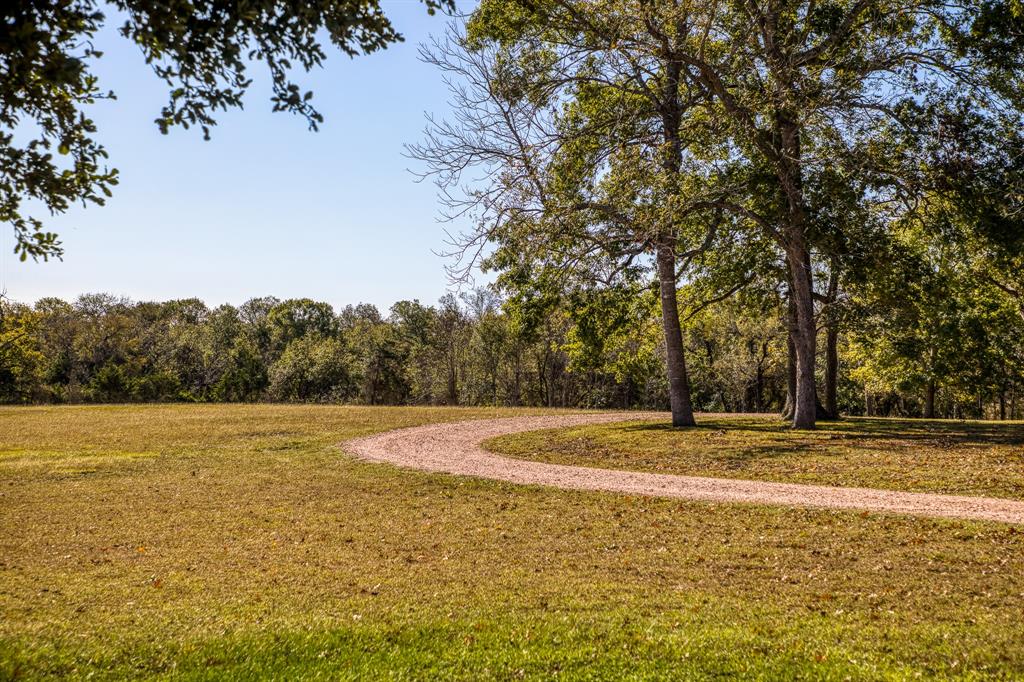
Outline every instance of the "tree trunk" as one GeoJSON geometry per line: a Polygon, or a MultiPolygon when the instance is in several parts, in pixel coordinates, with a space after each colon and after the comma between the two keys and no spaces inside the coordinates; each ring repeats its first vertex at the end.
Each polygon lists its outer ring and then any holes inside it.
{"type": "Polygon", "coordinates": [[[790,280],[790,294],[792,314],[790,324],[790,337],[792,345],[792,358],[795,362],[795,371],[791,367],[792,401],[792,424],[795,429],[814,429],[817,416],[817,402],[815,378],[816,328],[810,268],[810,253],[804,244],[802,234],[791,234],[787,257],[790,280]]]}
{"type": "MultiPolygon", "coordinates": [[[[673,427],[695,426],[678,311],[676,280],[677,275],[676,238],[675,225],[669,225],[657,244],[656,260],[659,280],[662,318],[666,345],[666,359],[673,427]]],[[[675,180],[682,168],[683,144],[680,138],[680,128],[684,106],[680,96],[679,84],[682,73],[682,61],[668,57],[663,63],[664,77],[661,88],[662,101],[661,112],[662,133],[665,143],[661,153],[661,166],[667,176],[675,180]]]]}
{"type": "Polygon", "coordinates": [[[673,427],[684,427],[696,425],[693,414],[678,308],[676,281],[676,259],[674,245],[670,243],[659,245],[656,258],[658,271],[663,326],[666,345],[666,360],[672,421],[673,427]]]}
{"type": "Polygon", "coordinates": [[[931,419],[935,418],[935,400],[937,388],[936,387],[936,383],[934,379],[930,379],[926,387],[924,413],[924,418],[931,419]]]}
{"type": "Polygon", "coordinates": [[[450,361],[449,365],[447,381],[447,404],[453,406],[458,405],[458,389],[457,368],[454,361],[450,361]]]}
{"type": "Polygon", "coordinates": [[[792,293],[788,295],[787,314],[787,387],[786,397],[782,412],[782,418],[786,420],[792,420],[795,410],[795,400],[797,385],[797,366],[794,328],[796,324],[796,317],[792,293]]]}
{"type": "Polygon", "coordinates": [[[838,390],[838,370],[839,366],[838,349],[839,322],[835,308],[838,300],[839,288],[839,268],[837,259],[833,258],[831,264],[827,295],[828,305],[826,324],[825,398],[824,411],[827,419],[839,419],[839,413],[837,396],[838,390]]]}
{"type": "Polygon", "coordinates": [[[796,362],[796,384],[793,396],[793,427],[797,429],[813,429],[816,421],[817,403],[815,374],[817,329],[814,314],[813,281],[810,246],[807,237],[809,221],[803,192],[801,134],[800,118],[783,97],[775,102],[774,126],[771,157],[778,177],[780,197],[784,210],[779,216],[780,226],[777,235],[784,250],[789,279],[792,310],[790,329],[796,362]]]}
{"type": "Polygon", "coordinates": [[[514,372],[512,398],[512,406],[517,407],[521,405],[522,399],[522,389],[521,385],[522,379],[521,356],[521,351],[517,350],[516,353],[514,365],[514,372]]]}
{"type": "Polygon", "coordinates": [[[755,391],[755,411],[759,413],[764,411],[764,363],[767,357],[768,351],[768,342],[762,343],[761,355],[758,360],[757,369],[755,391]]]}
{"type": "Polygon", "coordinates": [[[824,409],[827,419],[838,419],[839,415],[837,395],[838,391],[838,329],[834,323],[830,323],[826,333],[826,356],[825,379],[825,398],[824,409]]]}

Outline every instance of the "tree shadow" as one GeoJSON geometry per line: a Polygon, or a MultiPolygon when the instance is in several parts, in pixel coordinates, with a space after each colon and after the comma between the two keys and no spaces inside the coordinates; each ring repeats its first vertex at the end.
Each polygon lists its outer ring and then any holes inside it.
{"type": "Polygon", "coordinates": [[[817,429],[810,431],[795,431],[782,420],[769,417],[738,417],[734,418],[726,417],[715,417],[703,420],[695,427],[677,429],[666,423],[631,423],[621,427],[622,431],[632,432],[692,434],[751,432],[755,437],[778,438],[780,442],[737,446],[737,450],[746,450],[764,457],[771,457],[813,448],[820,451],[821,446],[831,442],[849,448],[877,449],[886,447],[885,442],[897,440],[908,444],[934,448],[953,448],[967,445],[978,446],[994,445],[1009,446],[1024,446],[1024,424],[1017,422],[1006,423],[858,417],[820,423],[817,429]]]}
{"type": "MultiPolygon", "coordinates": [[[[796,431],[780,419],[717,417],[703,420],[695,427],[680,429],[666,423],[641,422],[626,424],[620,427],[624,432],[677,434],[681,438],[693,437],[686,446],[706,446],[709,454],[724,468],[735,470],[747,468],[756,462],[812,454],[816,457],[836,460],[853,456],[853,451],[876,453],[885,451],[904,456],[920,450],[955,450],[959,447],[1010,446],[1024,446],[1024,424],[1014,423],[1009,424],[902,419],[851,418],[836,422],[823,422],[813,431],[796,431]],[[742,432],[749,433],[751,442],[742,442],[742,432]],[[716,441],[715,435],[734,437],[716,441]]],[[[1019,454],[1024,462],[1024,449],[1019,454]]]]}

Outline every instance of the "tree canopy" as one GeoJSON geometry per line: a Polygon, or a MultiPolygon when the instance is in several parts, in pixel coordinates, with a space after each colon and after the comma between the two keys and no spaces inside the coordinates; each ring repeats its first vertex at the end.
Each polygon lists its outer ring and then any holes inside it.
{"type": "Polygon", "coordinates": [[[899,242],[900,225],[918,222],[940,229],[957,245],[971,241],[985,251],[977,266],[1008,296],[1019,296],[1018,136],[1022,124],[1018,83],[1020,54],[1013,5],[929,0],[854,0],[824,3],[802,0],[668,1],[484,0],[465,25],[426,53],[427,60],[460,77],[452,92],[457,113],[448,121],[431,121],[425,142],[412,150],[442,187],[442,196],[456,213],[472,210],[477,224],[455,247],[472,258],[491,246],[494,254],[481,263],[501,272],[504,285],[529,289],[547,283],[563,290],[609,284],[609,275],[655,279],[661,290],[667,368],[676,425],[692,424],[677,304],[679,283],[718,283],[717,301],[759,278],[774,278],[786,297],[789,369],[787,414],[799,428],[836,413],[838,333],[849,283],[867,276],[899,242]],[[818,395],[818,335],[825,324],[825,406],[818,395]],[[486,169],[486,183],[461,186],[470,168],[486,169]],[[547,268],[574,274],[545,275],[547,268]]]}

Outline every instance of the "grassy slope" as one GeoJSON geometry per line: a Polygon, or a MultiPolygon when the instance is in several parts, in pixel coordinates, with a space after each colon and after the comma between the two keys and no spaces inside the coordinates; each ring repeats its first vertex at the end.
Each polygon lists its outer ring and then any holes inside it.
{"type": "Polygon", "coordinates": [[[840,422],[821,423],[815,432],[793,433],[780,420],[733,417],[701,419],[698,429],[678,430],[656,423],[621,423],[517,434],[488,441],[487,447],[513,457],[564,464],[684,474],[973,495],[984,495],[1024,499],[1024,422],[962,422],[935,420],[847,419],[840,422]]]}
{"type": "Polygon", "coordinates": [[[910,676],[1024,676],[1024,637],[1019,626],[1024,599],[1024,533],[1003,525],[731,505],[714,505],[532,488],[418,473],[352,461],[333,448],[342,439],[382,429],[436,420],[494,414],[488,411],[252,406],[0,409],[0,677],[53,675],[113,677],[147,674],[189,678],[254,677],[532,678],[621,679],[740,676],[770,679],[898,679],[910,676]]]}

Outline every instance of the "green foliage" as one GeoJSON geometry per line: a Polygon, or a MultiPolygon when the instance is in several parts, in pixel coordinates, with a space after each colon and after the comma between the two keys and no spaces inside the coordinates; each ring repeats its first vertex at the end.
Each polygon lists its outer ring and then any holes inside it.
{"type": "Polygon", "coordinates": [[[231,402],[250,402],[261,396],[268,383],[268,371],[252,343],[242,337],[230,350],[226,367],[214,387],[212,395],[215,400],[231,402]]]}
{"type": "Polygon", "coordinates": [[[13,403],[28,402],[44,398],[41,385],[45,368],[45,358],[40,350],[37,334],[40,315],[25,306],[11,304],[0,296],[0,400],[13,403]]]}
{"type": "MultiPolygon", "coordinates": [[[[56,234],[46,231],[40,219],[24,211],[22,201],[38,202],[50,213],[62,213],[75,201],[102,205],[118,181],[117,171],[106,166],[107,153],[96,138],[97,128],[86,112],[97,99],[115,97],[112,92],[103,92],[93,71],[95,60],[103,55],[92,46],[95,35],[107,20],[99,0],[64,0],[57,2],[10,0],[0,12],[0,222],[13,225],[20,259],[59,257],[63,251],[56,234]]],[[[229,4],[214,0],[109,0],[108,6],[124,18],[119,33],[134,44],[169,90],[169,100],[155,121],[163,133],[176,126],[199,126],[208,139],[217,112],[241,106],[250,82],[248,67],[262,62],[271,77],[273,110],[299,114],[314,130],[323,119],[311,104],[312,92],[302,92],[292,79],[293,70],[320,67],[326,57],[324,40],[350,56],[373,52],[402,39],[383,13],[378,0],[319,0],[312,2],[261,0],[229,4]]],[[[429,12],[453,8],[451,0],[421,0],[429,12]]]]}
{"type": "Polygon", "coordinates": [[[1017,387],[1024,385],[1024,332],[1016,302],[992,283],[992,269],[980,269],[975,255],[965,250],[966,242],[950,243],[942,234],[951,215],[949,205],[937,202],[926,222],[912,221],[895,226],[882,263],[878,263],[873,276],[852,285],[853,307],[847,354],[851,377],[880,400],[889,395],[895,412],[921,414],[929,391],[939,393],[939,414],[986,416],[984,405],[994,397],[1000,405],[995,414],[1005,416],[1008,398],[1016,400],[1017,387]]]}
{"type": "Polygon", "coordinates": [[[288,344],[281,356],[270,369],[269,394],[273,399],[287,401],[309,401],[342,400],[347,397],[348,379],[346,371],[345,346],[338,340],[314,335],[298,338],[288,344]]]}
{"type": "Polygon", "coordinates": [[[277,304],[268,311],[267,318],[271,345],[278,351],[285,348],[291,343],[311,335],[325,337],[335,336],[338,332],[337,321],[332,307],[326,303],[312,301],[311,299],[291,299],[277,304]]]}
{"type": "MultiPolygon", "coordinates": [[[[432,306],[400,300],[385,319],[373,305],[350,306],[336,314],[328,304],[305,299],[282,302],[265,298],[210,310],[196,300],[135,304],[107,295],[86,295],[71,303],[43,298],[33,308],[4,301],[0,321],[0,398],[3,402],[322,401],[373,404],[525,405],[664,409],[668,403],[664,345],[655,292],[652,288],[615,287],[578,290],[565,297],[522,294],[504,302],[489,290],[475,290],[432,306]]],[[[850,280],[842,302],[838,387],[840,409],[849,415],[872,411],[900,415],[923,415],[928,387],[934,383],[936,416],[1021,416],[1024,412],[1024,330],[1012,299],[979,276],[972,259],[936,240],[928,229],[908,223],[878,250],[872,277],[850,280]]],[[[703,275],[681,287],[680,298],[694,407],[703,411],[780,411],[786,400],[786,299],[765,280],[758,279],[727,299],[704,305],[718,287],[703,275]]]]}
{"type": "MultiPolygon", "coordinates": [[[[1021,144],[1023,46],[1020,2],[865,1],[820,3],[773,0],[758,5],[622,0],[531,2],[484,0],[448,42],[437,45],[428,60],[462,79],[452,88],[453,120],[430,125],[426,142],[412,150],[444,189],[440,198],[458,215],[472,214],[477,222],[457,245],[472,257],[493,245],[483,263],[528,314],[562,301],[570,316],[580,292],[622,286],[640,291],[655,277],[664,287],[674,268],[686,317],[751,285],[786,297],[788,390],[795,426],[812,427],[819,410],[814,378],[825,385],[825,411],[834,412],[840,383],[852,409],[850,376],[837,373],[837,348],[845,348],[868,392],[917,391],[943,373],[955,402],[1014,391],[1017,372],[1017,345],[1011,323],[981,300],[997,290],[1024,317],[1021,144]],[[911,297],[885,267],[894,233],[913,223],[928,225],[930,247],[961,249],[951,281],[927,293],[910,282],[911,297]],[[889,309],[899,327],[886,327],[894,342],[862,363],[852,336],[863,336],[874,294],[905,299],[889,309]],[[922,337],[961,335],[969,362],[946,369],[895,369],[900,358],[913,365],[937,343],[922,337]],[[480,168],[488,181],[460,194],[469,167],[480,168]],[[909,322],[934,325],[916,338],[909,322]],[[942,315],[943,293],[957,302],[942,315]],[[959,294],[981,287],[980,297],[959,294]]],[[[698,388],[712,387],[722,408],[732,404],[747,371],[732,350],[717,349],[718,334],[748,326],[723,324],[746,316],[734,310],[706,324],[692,364],[698,388]]],[[[674,326],[676,295],[663,292],[667,355],[675,376],[673,403],[684,404],[685,370],[674,326]]],[[[606,335],[588,326],[585,302],[572,344],[577,365],[597,362],[606,335]]],[[[761,321],[771,328],[776,310],[761,321]]]]}
{"type": "Polygon", "coordinates": [[[102,205],[117,181],[117,171],[105,167],[106,151],[93,138],[95,127],[82,108],[111,93],[101,93],[95,76],[89,72],[88,62],[102,55],[92,47],[91,40],[104,19],[92,0],[46,3],[19,0],[5,4],[0,14],[0,123],[0,220],[13,226],[16,238],[15,252],[24,260],[58,256],[63,252],[55,234],[44,230],[41,220],[22,212],[22,200],[39,201],[51,212],[64,212],[72,202],[89,202],[102,205]]]}
{"type": "Polygon", "coordinates": [[[181,390],[181,384],[178,377],[172,371],[162,370],[151,374],[135,378],[131,385],[131,396],[133,400],[141,402],[161,402],[175,400],[179,398],[181,390]]]}

